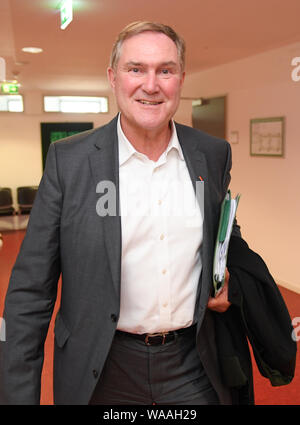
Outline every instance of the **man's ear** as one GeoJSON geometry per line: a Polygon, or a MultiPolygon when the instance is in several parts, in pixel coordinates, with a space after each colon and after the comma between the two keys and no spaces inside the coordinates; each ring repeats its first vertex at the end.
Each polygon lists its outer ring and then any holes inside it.
{"type": "Polygon", "coordinates": [[[115,72],[113,68],[109,67],[107,70],[107,76],[112,89],[114,92],[115,84],[115,72]]]}
{"type": "Polygon", "coordinates": [[[181,79],[181,86],[182,88],[185,78],[185,74],[186,76],[185,72],[186,71],[182,72],[181,79]]]}

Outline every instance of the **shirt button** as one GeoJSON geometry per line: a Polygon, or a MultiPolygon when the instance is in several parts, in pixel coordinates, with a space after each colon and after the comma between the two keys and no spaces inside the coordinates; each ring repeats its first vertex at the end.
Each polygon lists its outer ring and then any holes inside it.
{"type": "Polygon", "coordinates": [[[160,236],[160,240],[163,240],[164,238],[164,234],[161,234],[160,236]]]}
{"type": "Polygon", "coordinates": [[[162,274],[166,274],[166,269],[163,269],[162,272],[162,274]]]}
{"type": "Polygon", "coordinates": [[[168,303],[166,302],[162,304],[164,305],[163,306],[164,308],[168,306],[168,303]]]}
{"type": "Polygon", "coordinates": [[[161,205],[162,204],[162,200],[158,200],[158,205],[161,205]]]}
{"type": "Polygon", "coordinates": [[[111,318],[112,322],[117,322],[117,316],[115,314],[111,314],[111,318]]]}
{"type": "Polygon", "coordinates": [[[93,372],[94,377],[97,378],[98,376],[98,371],[94,369],[93,372]]]}

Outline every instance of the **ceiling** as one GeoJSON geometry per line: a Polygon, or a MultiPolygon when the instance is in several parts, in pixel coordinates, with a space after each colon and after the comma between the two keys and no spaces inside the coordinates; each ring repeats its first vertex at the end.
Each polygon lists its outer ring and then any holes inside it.
{"type": "Polygon", "coordinates": [[[73,0],[74,18],[70,25],[64,30],[60,30],[59,0],[0,0],[0,56],[6,60],[6,80],[17,78],[21,84],[20,92],[28,90],[40,90],[45,93],[52,92],[70,94],[80,94],[103,93],[108,90],[106,71],[112,45],[117,34],[128,23],[137,20],[154,20],[169,24],[185,38],[187,46],[187,72],[190,73],[216,66],[288,44],[300,41],[300,0],[294,0],[184,0],[73,0]],[[24,46],[35,46],[43,48],[43,53],[34,55],[21,51],[24,46]]]}

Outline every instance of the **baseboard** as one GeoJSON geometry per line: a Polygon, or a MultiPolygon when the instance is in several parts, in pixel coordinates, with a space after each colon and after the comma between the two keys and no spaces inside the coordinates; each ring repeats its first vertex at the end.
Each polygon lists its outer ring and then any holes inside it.
{"type": "Polygon", "coordinates": [[[278,285],[283,287],[287,289],[297,293],[300,294],[300,286],[298,285],[283,281],[278,279],[274,279],[278,285]]]}
{"type": "Polygon", "coordinates": [[[22,230],[27,228],[28,221],[29,219],[29,215],[19,215],[17,214],[13,216],[0,216],[0,231],[1,231],[22,230]]]}

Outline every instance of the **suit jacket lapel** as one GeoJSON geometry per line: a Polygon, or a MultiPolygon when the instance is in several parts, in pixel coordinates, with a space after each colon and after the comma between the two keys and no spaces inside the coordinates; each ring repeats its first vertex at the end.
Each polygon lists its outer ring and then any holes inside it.
{"type": "Polygon", "coordinates": [[[104,129],[95,145],[95,151],[89,155],[90,167],[96,187],[99,182],[111,182],[115,191],[116,215],[107,215],[101,218],[99,217],[104,227],[105,242],[110,265],[111,273],[113,282],[117,296],[119,297],[120,291],[121,259],[121,220],[119,212],[119,164],[118,149],[117,126],[117,120],[115,117],[104,129]]]}
{"type": "MultiPolygon", "coordinates": [[[[109,259],[112,277],[117,296],[119,296],[120,292],[121,260],[121,220],[119,212],[119,164],[118,149],[117,126],[117,117],[104,128],[95,146],[95,151],[89,155],[91,169],[95,185],[102,181],[108,181],[114,183],[116,190],[116,210],[117,214],[114,216],[106,216],[102,219],[104,230],[106,247],[109,259]]],[[[198,298],[198,302],[201,310],[205,309],[207,301],[211,288],[213,254],[214,250],[212,212],[210,198],[210,190],[209,177],[206,159],[204,154],[201,150],[201,145],[193,139],[189,138],[183,128],[176,126],[178,137],[194,188],[196,191],[196,184],[200,175],[204,185],[204,213],[202,255],[202,269],[201,280],[199,284],[200,294],[198,298]]]]}
{"type": "Polygon", "coordinates": [[[210,183],[207,162],[204,154],[201,150],[201,144],[193,139],[189,138],[183,128],[176,126],[177,133],[183,152],[184,156],[189,172],[195,191],[196,189],[196,182],[199,182],[202,178],[204,186],[204,211],[203,234],[203,241],[201,249],[202,263],[202,272],[198,290],[197,306],[200,305],[200,310],[204,312],[210,292],[212,283],[212,272],[214,245],[213,235],[214,231],[212,209],[210,195],[210,183]]]}

